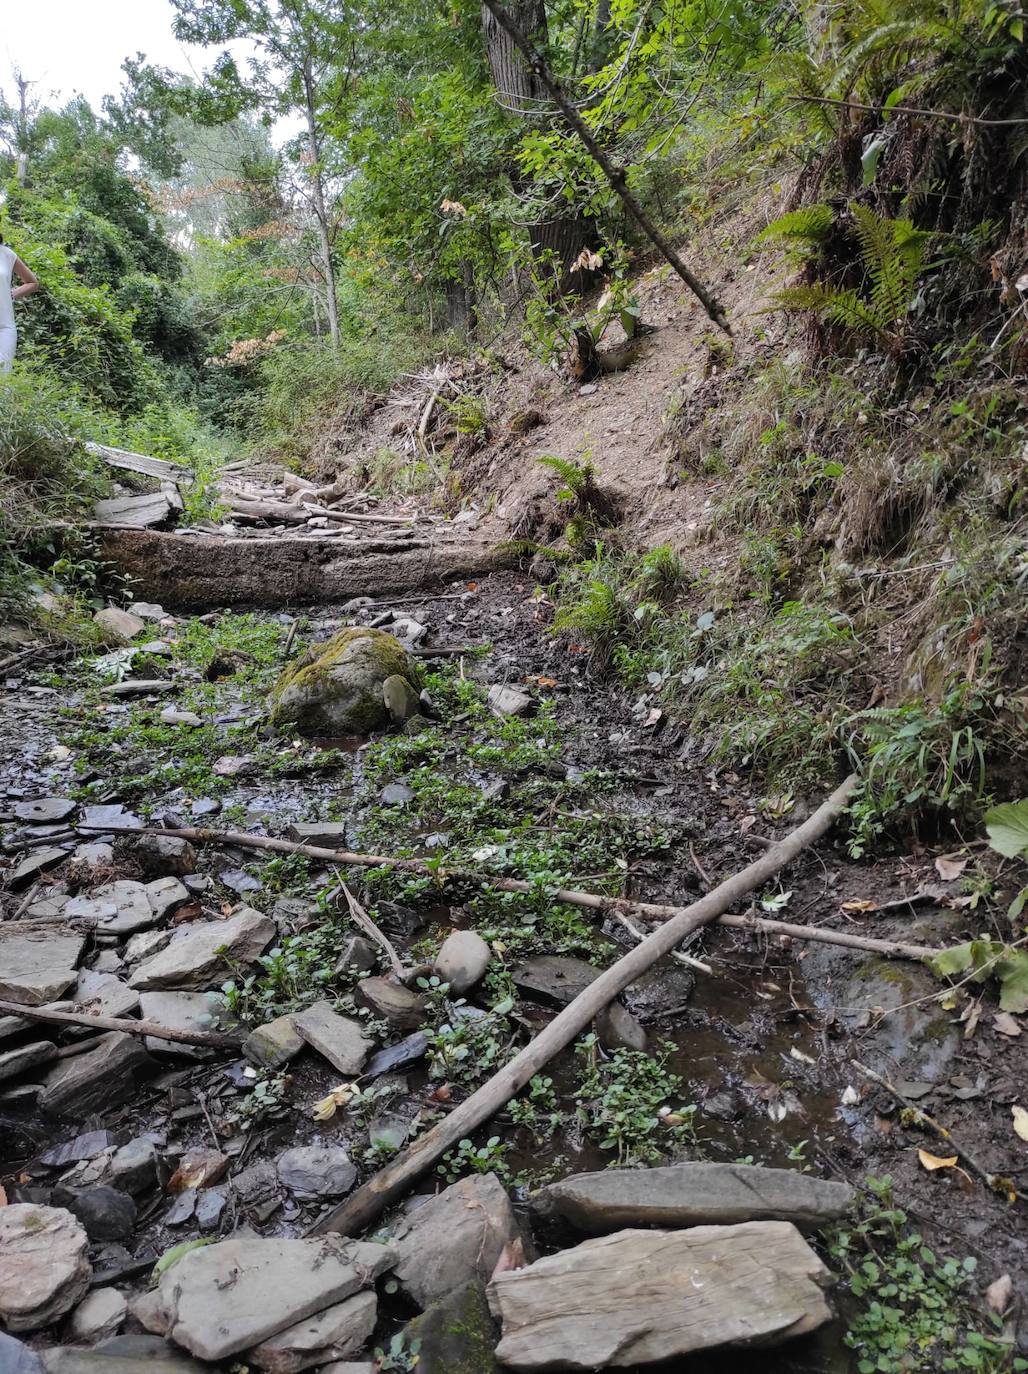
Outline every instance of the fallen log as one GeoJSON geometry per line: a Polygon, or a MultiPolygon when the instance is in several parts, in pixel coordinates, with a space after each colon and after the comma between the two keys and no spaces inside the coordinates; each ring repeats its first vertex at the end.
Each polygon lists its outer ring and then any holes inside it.
{"type": "Polygon", "coordinates": [[[716,920],[728,907],[768,880],[828,830],[843,809],[858,779],[852,773],[804,823],[768,852],[695,903],[684,908],[595,979],[508,1063],[446,1117],[402,1152],[313,1228],[313,1235],[334,1232],[351,1235],[363,1230],[448,1151],[497,1113],[561,1050],[590,1025],[598,1012],[694,931],[716,920]]]}
{"type": "Polygon", "coordinates": [[[103,528],[114,530],[144,530],[163,523],[183,510],[182,499],[169,492],[164,491],[145,495],[114,498],[97,501],[92,508],[92,524],[103,528]]]}
{"type": "Polygon", "coordinates": [[[239,1036],[225,1033],[169,1028],[152,1021],[90,1014],[57,1011],[47,1007],[31,1007],[0,1000],[0,1013],[52,1024],[82,1027],[104,1031],[113,1031],[210,1048],[239,1050],[241,1041],[239,1036]]]}
{"type": "MultiPolygon", "coordinates": [[[[228,845],[260,851],[301,854],[322,861],[347,866],[374,868],[394,868],[432,877],[439,883],[449,880],[487,886],[517,894],[528,894],[537,890],[530,882],[460,869],[437,869],[420,860],[336,850],[300,842],[239,832],[192,828],[136,830],[109,825],[98,827],[77,826],[80,831],[100,831],[104,833],[161,834],[182,838],[193,844],[228,845]]],[[[813,926],[803,926],[750,915],[718,915],[717,924],[814,942],[832,944],[890,957],[920,961],[936,957],[944,951],[938,948],[851,934],[813,926]]],[[[654,921],[667,922],[694,908],[656,903],[560,888],[551,895],[564,903],[619,917],[623,913],[642,915],[654,921]]],[[[766,854],[773,854],[782,842],[772,843],[766,854]]]]}
{"type": "Polygon", "coordinates": [[[231,515],[242,519],[258,521],[263,520],[271,520],[287,523],[306,524],[308,517],[308,512],[287,501],[250,499],[222,492],[220,499],[231,515]]]}
{"type": "Polygon", "coordinates": [[[88,453],[101,458],[109,465],[121,469],[141,474],[160,480],[176,483],[192,483],[192,473],[186,468],[167,461],[106,445],[86,441],[83,446],[88,453]]]}

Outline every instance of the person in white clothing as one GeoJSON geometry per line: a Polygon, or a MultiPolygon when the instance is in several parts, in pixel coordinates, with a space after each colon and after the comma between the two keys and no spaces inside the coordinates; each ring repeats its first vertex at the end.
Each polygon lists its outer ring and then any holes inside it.
{"type": "Polygon", "coordinates": [[[13,303],[32,294],[39,288],[39,282],[32,272],[4,242],[0,235],[0,374],[11,371],[17,344],[17,331],[13,303]],[[14,287],[15,277],[21,284],[14,287]]]}

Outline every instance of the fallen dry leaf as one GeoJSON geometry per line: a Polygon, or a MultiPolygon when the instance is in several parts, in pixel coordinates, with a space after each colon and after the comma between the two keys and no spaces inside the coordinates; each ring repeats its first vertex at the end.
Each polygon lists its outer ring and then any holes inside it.
{"type": "Polygon", "coordinates": [[[318,1121],[326,1121],[332,1118],[337,1110],[347,1105],[359,1091],[354,1083],[340,1085],[315,1103],[312,1113],[313,1118],[318,1121]]]}
{"type": "Polygon", "coordinates": [[[187,1189],[204,1187],[215,1182],[225,1174],[231,1161],[227,1157],[218,1151],[199,1148],[188,1151],[182,1157],[179,1166],[169,1180],[167,1186],[167,1191],[172,1194],[177,1194],[187,1189]]]}
{"type": "Polygon", "coordinates": [[[841,904],[841,910],[846,913],[866,913],[876,910],[876,904],[870,900],[864,899],[854,899],[841,904]]]}
{"type": "Polygon", "coordinates": [[[998,1314],[1002,1315],[1010,1305],[1013,1294],[1013,1287],[1012,1280],[1009,1274],[1004,1274],[998,1278],[986,1289],[985,1298],[990,1309],[998,1314]]]}
{"type": "Polygon", "coordinates": [[[995,1030],[1002,1035],[1013,1038],[1020,1037],[1022,1029],[1015,1016],[1008,1012],[1000,1012],[993,1015],[992,1020],[995,1030]]]}
{"type": "Polygon", "coordinates": [[[936,858],[934,866],[941,879],[945,882],[954,881],[961,876],[968,864],[968,859],[953,860],[944,856],[936,858]]]}
{"type": "Polygon", "coordinates": [[[1011,1109],[1013,1121],[1013,1128],[1018,1137],[1025,1141],[1028,1141],[1028,1111],[1023,1106],[1017,1105],[1013,1105],[1011,1109]]]}
{"type": "Polygon", "coordinates": [[[953,1168],[958,1164],[958,1157],[954,1156],[945,1158],[934,1155],[923,1149],[918,1149],[918,1157],[921,1164],[926,1170],[931,1171],[953,1168]]]}

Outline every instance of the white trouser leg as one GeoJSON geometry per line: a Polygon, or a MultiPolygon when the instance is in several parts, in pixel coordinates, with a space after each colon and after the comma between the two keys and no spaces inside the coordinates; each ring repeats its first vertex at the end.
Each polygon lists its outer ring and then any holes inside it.
{"type": "Polygon", "coordinates": [[[17,342],[17,332],[14,326],[0,326],[0,374],[10,372],[15,355],[17,342]]]}

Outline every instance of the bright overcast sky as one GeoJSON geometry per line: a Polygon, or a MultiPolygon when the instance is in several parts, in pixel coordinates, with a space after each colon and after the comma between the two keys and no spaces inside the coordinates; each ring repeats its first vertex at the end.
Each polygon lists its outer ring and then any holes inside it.
{"type": "Polygon", "coordinates": [[[25,77],[37,83],[32,89],[33,97],[58,104],[78,93],[83,94],[96,109],[105,95],[118,93],[122,82],[121,64],[126,57],[143,51],[150,61],[179,71],[199,73],[214,54],[178,43],[172,32],[173,8],[167,0],[61,0],[4,0],[0,31],[0,86],[10,100],[14,93],[11,71],[16,66],[25,77]]]}

